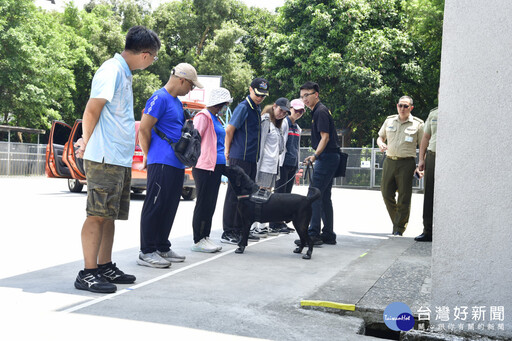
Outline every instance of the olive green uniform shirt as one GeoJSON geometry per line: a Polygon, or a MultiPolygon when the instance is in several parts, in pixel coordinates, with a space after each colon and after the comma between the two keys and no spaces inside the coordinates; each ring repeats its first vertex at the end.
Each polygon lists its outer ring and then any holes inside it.
{"type": "Polygon", "coordinates": [[[407,157],[416,157],[416,150],[423,136],[423,131],[424,121],[410,114],[408,118],[404,123],[400,122],[399,115],[397,114],[386,117],[387,118],[379,131],[379,136],[386,142],[387,148],[386,155],[389,157],[398,157],[402,158],[407,157]]]}
{"type": "Polygon", "coordinates": [[[425,123],[424,129],[424,133],[425,133],[431,136],[430,141],[429,139],[428,151],[436,152],[437,127],[438,113],[438,108],[436,107],[435,109],[431,110],[431,111],[425,123]]]}

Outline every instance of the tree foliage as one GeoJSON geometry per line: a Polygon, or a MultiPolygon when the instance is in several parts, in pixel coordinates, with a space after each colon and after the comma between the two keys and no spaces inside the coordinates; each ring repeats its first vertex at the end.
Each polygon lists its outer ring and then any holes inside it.
{"type": "MultiPolygon", "coordinates": [[[[62,13],[48,12],[35,7],[31,0],[0,0],[0,123],[48,129],[53,119],[60,119],[70,122],[81,117],[89,96],[92,77],[102,63],[123,49],[125,36],[130,27],[142,24],[156,31],[162,42],[158,61],[144,71],[134,71],[133,83],[135,116],[139,119],[141,111],[150,95],[167,81],[173,67],[180,62],[187,62],[195,66],[199,74],[223,76],[223,85],[229,89],[237,102],[245,96],[252,78],[258,76],[269,78],[271,95],[266,104],[279,97],[298,98],[299,86],[309,79],[320,84],[321,99],[330,107],[338,129],[343,129],[346,138],[344,144],[358,146],[369,144],[387,115],[395,113],[394,104],[402,94],[411,95],[415,101],[414,114],[424,118],[436,103],[440,63],[442,24],[444,0],[288,0],[275,14],[260,8],[248,7],[239,0],[188,0],[167,2],[153,9],[148,0],[92,0],[81,10],[71,2],[62,13]]],[[[308,129],[310,120],[306,116],[300,124],[308,129]]]]}

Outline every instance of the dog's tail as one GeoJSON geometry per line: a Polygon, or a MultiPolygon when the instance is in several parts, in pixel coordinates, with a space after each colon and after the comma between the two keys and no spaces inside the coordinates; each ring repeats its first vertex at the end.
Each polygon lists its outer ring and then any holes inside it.
{"type": "Polygon", "coordinates": [[[308,192],[307,197],[310,202],[313,202],[319,198],[320,198],[321,194],[321,192],[318,188],[314,187],[309,187],[309,188],[308,192]]]}

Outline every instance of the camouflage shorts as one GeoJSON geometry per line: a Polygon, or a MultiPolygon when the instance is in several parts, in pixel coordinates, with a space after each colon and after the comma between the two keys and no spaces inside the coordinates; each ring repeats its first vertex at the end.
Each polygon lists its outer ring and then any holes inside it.
{"type": "Polygon", "coordinates": [[[103,163],[99,163],[88,160],[84,160],[87,182],[87,206],[86,208],[87,216],[94,216],[116,220],[127,220],[129,211],[130,199],[131,168],[103,163]]]}

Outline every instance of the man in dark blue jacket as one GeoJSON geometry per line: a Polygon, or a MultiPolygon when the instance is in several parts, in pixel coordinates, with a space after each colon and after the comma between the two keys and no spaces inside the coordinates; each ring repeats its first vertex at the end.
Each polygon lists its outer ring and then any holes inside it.
{"type": "MultiPolygon", "coordinates": [[[[254,181],[256,174],[256,166],[259,156],[260,139],[261,113],[260,105],[268,94],[268,81],[262,78],[255,78],[251,83],[249,90],[250,94],[236,107],[226,129],[225,148],[226,159],[229,165],[239,165],[254,181]]],[[[241,228],[241,220],[238,214],[237,207],[237,198],[231,186],[229,184],[225,199],[223,215],[223,227],[224,231],[221,237],[221,243],[238,244],[240,238],[241,228]]],[[[251,234],[248,239],[254,241],[260,239],[251,234]]]]}

